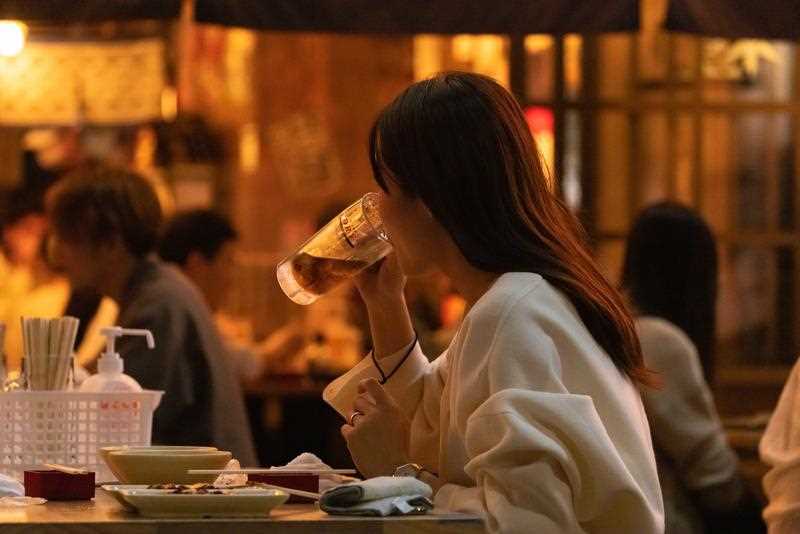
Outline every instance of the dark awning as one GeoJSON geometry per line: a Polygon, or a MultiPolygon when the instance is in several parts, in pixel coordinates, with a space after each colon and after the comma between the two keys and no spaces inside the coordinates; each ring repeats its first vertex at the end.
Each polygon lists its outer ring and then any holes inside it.
{"type": "MultiPolygon", "coordinates": [[[[639,0],[195,0],[195,17],[198,22],[279,31],[310,31],[356,33],[495,33],[514,34],[548,33],[555,34],[630,31],[639,28],[639,0]]],[[[166,19],[178,18],[182,0],[0,0],[0,19],[17,19],[25,21],[70,24],[113,20],[166,19]]]]}
{"type": "Polygon", "coordinates": [[[86,23],[121,20],[154,19],[169,19],[178,17],[180,13],[181,0],[0,0],[0,19],[15,19],[25,21],[55,23],[86,23]]]}
{"type": "Polygon", "coordinates": [[[665,27],[669,30],[721,37],[738,38],[789,39],[794,40],[800,39],[800,0],[670,0],[665,27]]]}
{"type": "Polygon", "coordinates": [[[198,22],[271,30],[361,33],[494,33],[517,34],[548,33],[555,34],[630,31],[639,28],[639,0],[354,0],[196,0],[195,17],[198,22]]]}

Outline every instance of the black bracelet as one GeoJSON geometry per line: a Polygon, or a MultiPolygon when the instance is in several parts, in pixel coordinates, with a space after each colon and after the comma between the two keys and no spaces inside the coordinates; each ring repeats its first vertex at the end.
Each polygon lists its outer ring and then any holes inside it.
{"type": "Polygon", "coordinates": [[[370,354],[374,365],[377,369],[381,376],[380,383],[384,384],[386,380],[386,377],[381,367],[378,363],[376,358],[374,349],[373,349],[370,354]]]}
{"type": "Polygon", "coordinates": [[[401,360],[390,373],[386,375],[376,360],[374,349],[371,354],[373,362],[375,366],[378,370],[381,376],[379,383],[382,385],[386,383],[397,371],[405,362],[413,351],[418,341],[418,335],[415,330],[413,341],[409,348],[401,360]]]}

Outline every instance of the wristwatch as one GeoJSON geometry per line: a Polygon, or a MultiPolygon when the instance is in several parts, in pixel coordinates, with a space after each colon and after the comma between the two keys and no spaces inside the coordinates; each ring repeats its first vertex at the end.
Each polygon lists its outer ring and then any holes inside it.
{"type": "Polygon", "coordinates": [[[395,469],[393,476],[398,477],[408,477],[419,478],[420,473],[425,470],[423,466],[419,464],[415,463],[408,463],[400,466],[395,469]]]}

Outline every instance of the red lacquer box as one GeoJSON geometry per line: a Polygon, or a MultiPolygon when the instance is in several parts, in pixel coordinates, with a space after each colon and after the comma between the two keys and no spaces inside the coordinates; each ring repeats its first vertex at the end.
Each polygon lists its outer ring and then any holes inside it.
{"type": "MultiPolygon", "coordinates": [[[[319,474],[295,473],[287,473],[283,474],[273,473],[260,473],[258,474],[248,474],[248,481],[260,482],[288,488],[306,491],[315,493],[319,492],[319,474]]],[[[309,498],[291,495],[286,503],[303,503],[314,502],[314,500],[309,498]]]]}
{"type": "Polygon", "coordinates": [[[24,475],[25,496],[40,497],[49,500],[87,500],[95,497],[95,472],[90,472],[83,474],[69,474],[54,470],[25,470],[24,475]]]}

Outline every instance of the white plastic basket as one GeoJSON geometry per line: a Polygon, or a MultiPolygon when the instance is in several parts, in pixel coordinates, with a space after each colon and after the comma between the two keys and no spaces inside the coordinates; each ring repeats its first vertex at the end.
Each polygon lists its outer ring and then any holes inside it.
{"type": "Polygon", "coordinates": [[[153,414],[164,393],[159,391],[90,393],[71,391],[15,391],[0,394],[0,472],[22,480],[25,470],[42,468],[42,463],[54,463],[84,467],[96,473],[96,482],[110,481],[115,479],[97,453],[100,447],[115,445],[151,445],[153,414]]]}

